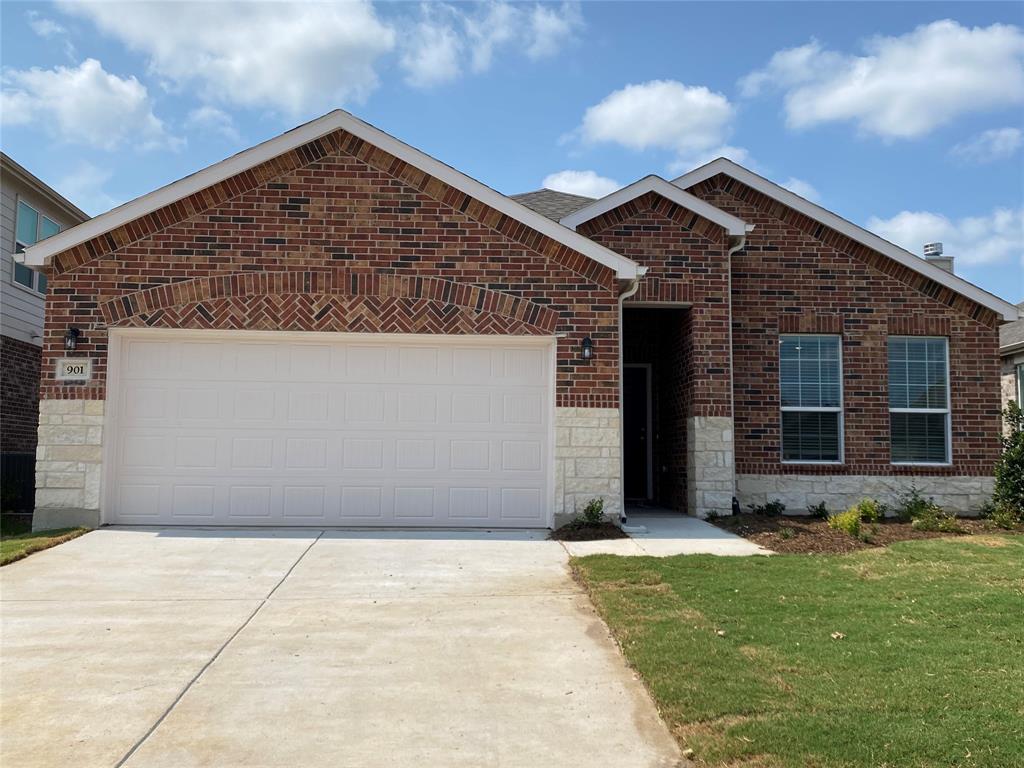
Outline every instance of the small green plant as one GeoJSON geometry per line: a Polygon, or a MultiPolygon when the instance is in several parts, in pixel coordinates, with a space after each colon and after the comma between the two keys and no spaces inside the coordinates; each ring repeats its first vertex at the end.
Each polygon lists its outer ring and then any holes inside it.
{"type": "Polygon", "coordinates": [[[902,522],[911,522],[922,516],[932,515],[932,508],[936,506],[932,498],[925,498],[916,486],[912,485],[908,491],[899,495],[894,511],[898,520],[902,522]]]}
{"type": "Polygon", "coordinates": [[[1024,520],[1024,413],[1018,403],[1010,401],[1003,414],[1007,428],[1002,438],[1002,451],[994,469],[995,481],[994,501],[1005,506],[1020,520],[1024,520]]]}
{"type": "Polygon", "coordinates": [[[576,516],[571,524],[574,528],[595,527],[599,526],[603,522],[604,512],[604,500],[600,498],[595,497],[588,502],[581,513],[576,516]]]}
{"type": "Polygon", "coordinates": [[[852,508],[857,510],[862,521],[868,523],[877,523],[884,517],[887,510],[886,506],[876,500],[868,498],[864,498],[852,508]]]}
{"type": "Polygon", "coordinates": [[[818,519],[827,520],[829,517],[829,511],[824,501],[822,501],[815,505],[811,505],[807,507],[808,514],[812,517],[818,519]]]}
{"type": "Polygon", "coordinates": [[[911,526],[916,530],[949,533],[962,533],[963,529],[952,514],[946,512],[939,506],[930,502],[928,507],[912,520],[911,526]]]}
{"type": "Polygon", "coordinates": [[[785,540],[791,539],[795,536],[796,532],[792,527],[786,526],[782,526],[779,530],[780,537],[785,540]]]}
{"type": "Polygon", "coordinates": [[[842,531],[855,538],[861,538],[862,524],[860,511],[855,506],[843,512],[834,515],[828,519],[828,526],[833,529],[842,531]]]}
{"type": "Polygon", "coordinates": [[[786,506],[778,499],[773,499],[762,505],[749,504],[748,506],[753,514],[758,515],[772,517],[780,516],[785,513],[786,506]]]}
{"type": "Polygon", "coordinates": [[[993,526],[1008,530],[1015,530],[1024,520],[1020,514],[1004,503],[1000,502],[989,501],[982,507],[981,516],[989,521],[993,526]]]}

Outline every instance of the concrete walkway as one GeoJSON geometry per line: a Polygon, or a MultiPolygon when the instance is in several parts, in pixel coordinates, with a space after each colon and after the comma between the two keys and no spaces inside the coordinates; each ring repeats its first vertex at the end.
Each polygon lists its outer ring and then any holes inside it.
{"type": "Polygon", "coordinates": [[[587,600],[568,575],[566,550],[540,533],[402,533],[275,530],[260,531],[103,529],[0,570],[0,739],[2,765],[149,768],[319,766],[371,768],[375,766],[651,768],[679,765],[678,748],[587,600]]]}
{"type": "Polygon", "coordinates": [[[770,551],[750,541],[697,518],[673,512],[628,510],[628,522],[630,527],[636,526],[645,528],[646,532],[630,534],[630,538],[588,542],[565,542],[566,549],[572,556],[583,556],[593,554],[611,554],[623,556],[655,556],[659,557],[694,554],[709,554],[727,556],[769,555],[770,551]]]}

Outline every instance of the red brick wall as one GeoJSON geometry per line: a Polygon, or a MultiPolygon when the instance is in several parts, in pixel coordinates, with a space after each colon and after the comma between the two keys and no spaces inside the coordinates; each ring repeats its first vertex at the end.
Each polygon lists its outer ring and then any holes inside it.
{"type": "Polygon", "coordinates": [[[993,313],[863,247],[721,175],[688,191],[756,226],[743,251],[733,256],[733,318],[735,385],[736,473],[767,474],[915,474],[990,475],[999,449],[998,333],[993,313]],[[780,332],[842,333],[843,339],[845,434],[845,463],[826,466],[781,464],[779,443],[778,336],[780,332]],[[886,342],[888,334],[945,336],[949,337],[953,463],[951,467],[895,467],[890,464],[886,342]]]}
{"type": "Polygon", "coordinates": [[[618,339],[616,289],[613,272],[362,141],[340,131],[57,256],[50,278],[45,336],[43,397],[52,398],[104,398],[108,326],[130,326],[438,333],[565,334],[558,342],[557,405],[615,407],[618,401],[618,339]],[[69,324],[82,328],[84,341],[78,348],[94,358],[94,381],[86,386],[58,386],[53,380],[54,360],[61,355],[61,340],[69,324]],[[579,343],[587,335],[595,341],[595,359],[580,361],[579,343]]]}
{"type": "Polygon", "coordinates": [[[4,336],[0,338],[0,451],[7,453],[35,453],[37,440],[39,384],[41,349],[32,344],[4,336]]]}
{"type": "Polygon", "coordinates": [[[689,416],[731,416],[730,399],[728,333],[729,325],[727,252],[729,244],[724,230],[654,193],[650,193],[579,226],[579,232],[650,269],[636,294],[626,301],[626,306],[654,303],[692,303],[694,308],[688,319],[690,348],[686,351],[687,371],[684,378],[689,416]]]}

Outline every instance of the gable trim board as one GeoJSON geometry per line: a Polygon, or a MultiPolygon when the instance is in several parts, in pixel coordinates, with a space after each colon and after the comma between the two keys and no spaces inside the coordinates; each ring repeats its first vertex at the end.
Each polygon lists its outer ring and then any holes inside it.
{"type": "Polygon", "coordinates": [[[672,184],[682,189],[688,189],[719,174],[724,174],[863,245],[888,257],[908,268],[1000,315],[1005,322],[1018,319],[1018,312],[1015,306],[954,275],[931,264],[912,253],[849,221],[763,177],[725,158],[719,158],[673,180],[672,184]]]}
{"type": "Polygon", "coordinates": [[[653,192],[698,215],[722,227],[730,236],[741,237],[755,228],[742,220],[700,199],[656,175],[649,175],[563,218],[560,223],[574,230],[582,224],[606,213],[645,194],[653,192]]]}
{"type": "Polygon", "coordinates": [[[339,109],[116,208],[85,223],[54,236],[26,250],[23,256],[25,265],[38,268],[48,266],[54,256],[236,175],[337,130],[344,130],[542,234],[610,269],[623,281],[637,278],[637,266],[634,262],[535,212],[506,196],[344,111],[339,109]]]}

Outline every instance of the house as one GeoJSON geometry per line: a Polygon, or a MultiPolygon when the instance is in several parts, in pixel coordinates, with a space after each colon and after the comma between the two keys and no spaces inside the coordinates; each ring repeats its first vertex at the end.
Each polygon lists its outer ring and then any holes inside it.
{"type": "MultiPolygon", "coordinates": [[[[999,352],[1002,364],[1001,376],[1002,405],[1004,409],[1011,400],[1024,407],[1024,319],[1005,324],[1000,327],[1000,347],[999,352]]],[[[1016,305],[1019,313],[1024,317],[1024,301],[1016,305]]]]}
{"type": "Polygon", "coordinates": [[[1017,308],[723,158],[670,182],[651,175],[596,202],[543,191],[513,200],[342,111],[335,111],[27,249],[25,262],[50,280],[44,349],[36,523],[529,527],[559,525],[595,497],[615,516],[625,502],[658,504],[698,516],[730,513],[734,495],[743,505],[780,497],[792,510],[820,500],[835,508],[867,494],[888,498],[914,483],[959,512],[978,507],[992,490],[991,469],[999,450],[998,326],[1017,317],[1017,308]]]}
{"type": "Polygon", "coordinates": [[[87,220],[88,216],[4,153],[0,152],[0,372],[0,486],[3,490],[3,509],[31,511],[37,427],[39,375],[43,328],[44,297],[47,289],[47,276],[14,261],[12,255],[51,235],[87,220]]]}

